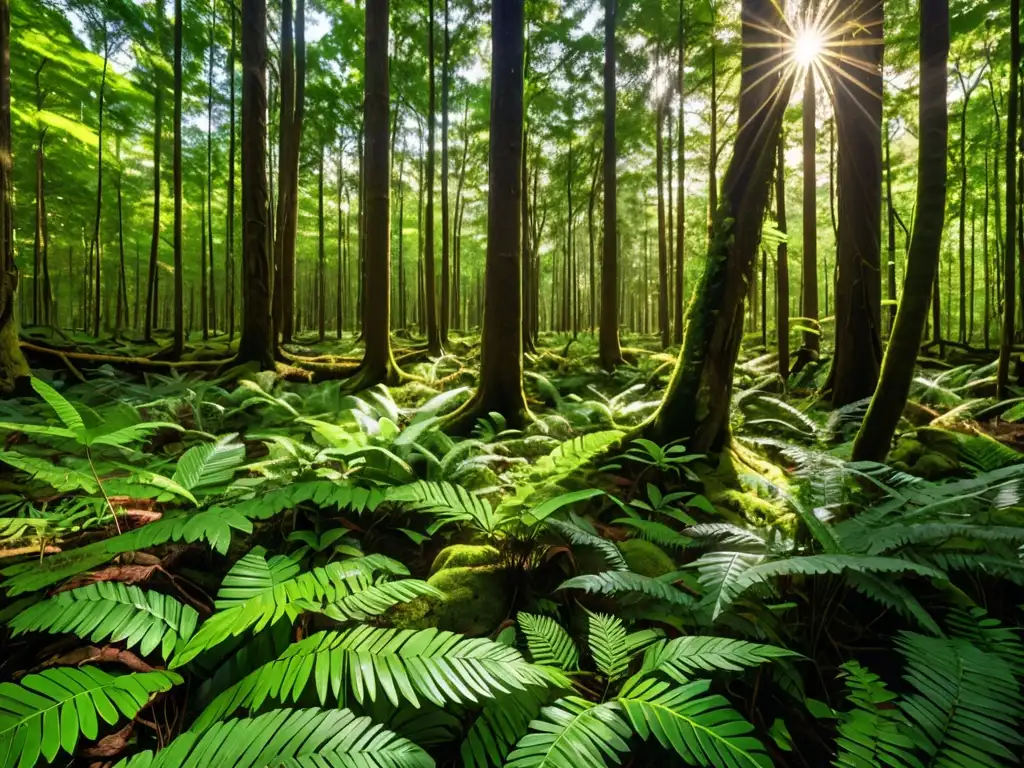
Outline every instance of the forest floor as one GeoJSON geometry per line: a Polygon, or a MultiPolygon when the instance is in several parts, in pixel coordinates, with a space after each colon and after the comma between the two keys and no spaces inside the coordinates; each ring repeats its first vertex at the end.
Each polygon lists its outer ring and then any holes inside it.
{"type": "MultiPolygon", "coordinates": [[[[691,764],[819,766],[856,748],[883,702],[898,699],[909,751],[928,756],[927,730],[908,701],[919,695],[941,710],[948,702],[913,676],[920,659],[961,647],[929,645],[968,638],[988,670],[1009,663],[1011,682],[1024,670],[1024,645],[1003,627],[1018,626],[1024,594],[1024,453],[1024,397],[997,404],[990,395],[994,364],[930,364],[919,371],[898,443],[885,466],[847,461],[866,404],[832,410],[819,396],[828,361],[809,365],[783,387],[775,357],[749,338],[734,380],[731,448],[715,459],[633,437],[635,428],[654,413],[676,358],[652,337],[623,338],[631,363],[608,374],[599,367],[594,336],[547,335],[527,361],[524,386],[535,420],[523,430],[509,430],[498,413],[480,420],[467,439],[446,435],[442,419],[468,397],[477,379],[479,338],[455,335],[444,357],[428,361],[416,340],[397,340],[395,354],[411,381],[351,393],[344,378],[310,383],[290,365],[280,373],[247,373],[213,364],[230,356],[227,337],[191,338],[184,360],[209,366],[117,365],[88,355],[151,356],[165,345],[29,331],[25,337],[36,376],[32,395],[0,403],[0,428],[8,434],[0,458],[0,620],[8,626],[0,656],[0,692],[0,765],[31,765],[64,752],[101,767],[135,755],[126,765],[266,765],[229,752],[267,729],[281,738],[263,746],[262,759],[287,757],[302,708],[336,702],[386,728],[399,765],[561,765],[541,734],[560,732],[595,766],[632,750],[631,765],[648,765],[661,745],[691,764]],[[114,711],[70,704],[71,670],[87,670],[104,692],[133,677],[146,691],[114,711]],[[59,738],[47,736],[46,708],[69,712],[59,738]],[[593,707],[610,731],[574,730],[593,707]],[[202,762],[208,739],[222,740],[222,761],[202,762]],[[660,732],[649,720],[662,705],[672,714],[660,732]],[[695,727],[712,740],[685,753],[695,727]],[[44,346],[75,351],[65,358],[35,349],[44,346]],[[315,660],[296,668],[286,662],[307,653],[315,660]]],[[[321,344],[306,333],[285,349],[295,359],[355,365],[362,355],[356,340],[321,344]]],[[[1008,727],[1024,718],[1021,693],[995,690],[1008,727]]],[[[979,750],[993,756],[1017,743],[999,721],[979,750]]]]}

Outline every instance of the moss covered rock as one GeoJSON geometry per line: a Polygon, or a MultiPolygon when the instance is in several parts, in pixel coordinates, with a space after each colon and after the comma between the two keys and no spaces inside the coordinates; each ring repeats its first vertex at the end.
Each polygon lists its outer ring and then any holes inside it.
{"type": "Polygon", "coordinates": [[[930,480],[945,477],[958,471],[959,467],[957,461],[941,453],[936,452],[926,454],[917,461],[911,469],[914,475],[930,480]]]}
{"type": "Polygon", "coordinates": [[[657,545],[643,539],[630,539],[620,543],[618,547],[631,571],[649,577],[657,577],[676,571],[676,564],[668,554],[657,545]]]}
{"type": "Polygon", "coordinates": [[[491,566],[498,563],[500,555],[497,549],[489,545],[453,544],[442,549],[434,559],[429,572],[431,576],[444,569],[467,567],[491,566]]]}
{"type": "Polygon", "coordinates": [[[443,597],[422,597],[393,609],[391,617],[394,626],[401,629],[422,629],[431,627],[473,636],[487,635],[504,620],[508,614],[510,593],[506,586],[505,571],[495,567],[456,567],[440,570],[428,579],[428,583],[443,592],[443,597]]]}

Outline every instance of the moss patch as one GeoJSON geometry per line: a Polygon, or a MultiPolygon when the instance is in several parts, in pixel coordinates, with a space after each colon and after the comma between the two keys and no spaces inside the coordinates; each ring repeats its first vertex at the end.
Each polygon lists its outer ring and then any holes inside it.
{"type": "Polygon", "coordinates": [[[505,571],[495,567],[457,567],[440,570],[428,579],[428,583],[444,593],[443,598],[421,597],[409,603],[397,606],[391,613],[392,624],[399,629],[422,629],[431,627],[473,636],[487,635],[507,617],[511,593],[506,584],[505,571]]]}
{"type": "Polygon", "coordinates": [[[429,570],[431,576],[444,569],[469,567],[490,566],[497,564],[500,556],[497,549],[488,545],[454,544],[442,549],[435,558],[429,570]]]}
{"type": "Polygon", "coordinates": [[[667,553],[655,544],[642,539],[630,539],[620,543],[618,547],[631,571],[649,577],[658,577],[676,570],[676,564],[667,553]]]}

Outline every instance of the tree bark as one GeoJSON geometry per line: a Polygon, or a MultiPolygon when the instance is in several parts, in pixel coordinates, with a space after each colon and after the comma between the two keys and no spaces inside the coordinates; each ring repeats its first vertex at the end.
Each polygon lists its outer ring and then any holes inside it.
{"type": "Polygon", "coordinates": [[[389,0],[368,0],[366,6],[364,123],[366,132],[365,157],[365,186],[366,208],[365,228],[366,244],[366,308],[364,329],[365,351],[361,369],[361,384],[370,384],[382,381],[389,384],[397,383],[398,373],[390,343],[390,166],[388,136],[389,116],[389,83],[388,36],[389,0]]]}
{"type": "Polygon", "coordinates": [[[882,95],[883,7],[877,0],[856,0],[848,10],[839,63],[840,74],[833,74],[838,141],[839,227],[835,305],[836,329],[835,350],[829,384],[833,406],[838,407],[869,397],[875,389],[882,357],[880,326],[881,314],[881,227],[882,150],[881,133],[882,95]]]}
{"type": "MultiPolygon", "coordinates": [[[[174,210],[173,231],[174,285],[174,329],[171,356],[178,359],[184,350],[185,331],[184,326],[183,260],[182,142],[182,113],[183,81],[182,58],[183,34],[182,0],[175,0],[174,43],[173,146],[173,204],[174,210]]],[[[95,311],[98,319],[99,294],[97,286],[97,301],[95,311]]]]}
{"type": "Polygon", "coordinates": [[[664,104],[662,100],[656,108],[656,170],[658,234],[658,259],[659,271],[658,294],[658,312],[660,339],[663,348],[668,348],[670,341],[668,287],[668,261],[666,231],[666,209],[664,193],[664,141],[663,132],[665,117],[664,104]]]}
{"type": "Polygon", "coordinates": [[[103,47],[104,51],[103,64],[98,101],[98,122],[96,211],[92,242],[89,254],[90,260],[95,258],[94,285],[93,326],[93,335],[98,338],[100,334],[101,265],[100,250],[100,228],[102,208],[103,154],[103,140],[105,89],[109,66],[110,48],[109,32],[105,30],[103,47]]]}
{"type": "Polygon", "coordinates": [[[266,0],[241,0],[242,28],[241,40],[242,76],[241,167],[242,205],[242,291],[243,303],[237,363],[255,363],[260,370],[273,369],[275,343],[271,313],[273,278],[273,263],[268,247],[268,186],[265,148],[267,103],[266,90],[267,50],[266,37],[266,0]]]}
{"type": "Polygon", "coordinates": [[[738,127],[733,155],[726,172],[706,266],[688,311],[683,347],[660,409],[642,429],[645,436],[660,443],[689,438],[688,450],[699,453],[722,448],[728,437],[728,416],[734,368],[742,339],[743,303],[759,243],[760,231],[767,202],[784,112],[793,87],[791,74],[782,84],[771,74],[776,66],[774,49],[782,44],[775,30],[785,28],[774,0],[742,0],[742,57],[738,127]]]}
{"type": "Polygon", "coordinates": [[[997,371],[997,397],[1004,400],[1008,394],[1009,367],[1014,335],[1015,302],[1016,234],[1017,203],[1016,198],[1016,146],[1018,115],[1018,88],[1021,59],[1020,26],[1020,0],[1011,0],[1010,11],[1011,26],[1010,33],[1011,58],[1010,83],[1006,121],[1006,207],[1005,238],[1003,250],[1004,274],[1003,324],[997,371]]]}
{"type": "MultiPolygon", "coordinates": [[[[211,18],[209,46],[208,86],[207,167],[207,183],[206,198],[207,220],[207,251],[209,259],[208,298],[208,307],[205,312],[206,318],[204,325],[204,339],[208,338],[209,325],[216,331],[217,326],[216,303],[216,286],[214,262],[213,231],[213,145],[212,128],[213,96],[214,92],[213,81],[216,21],[216,0],[211,0],[211,18]]],[[[202,269],[207,270],[206,263],[202,269]]]]}
{"type": "Polygon", "coordinates": [[[227,223],[225,237],[226,262],[225,267],[226,280],[225,291],[225,312],[227,321],[229,343],[234,340],[236,303],[235,292],[235,253],[234,246],[235,212],[235,164],[236,144],[235,105],[236,7],[234,2],[229,3],[231,11],[231,39],[228,55],[227,72],[229,80],[229,139],[227,205],[227,223]]]}
{"type": "Polygon", "coordinates": [[[886,353],[879,383],[853,447],[853,460],[884,461],[907,399],[927,316],[930,288],[936,282],[945,212],[948,132],[947,96],[947,62],[950,38],[948,0],[931,0],[920,5],[920,131],[917,196],[913,232],[908,256],[904,288],[895,323],[886,353]]]}
{"type": "Polygon", "coordinates": [[[677,85],[679,93],[679,115],[677,159],[678,165],[677,181],[676,252],[673,343],[677,345],[682,345],[683,334],[685,294],[685,234],[686,230],[685,215],[685,109],[685,51],[684,2],[679,2],[678,36],[677,85]]]}
{"type": "Polygon", "coordinates": [[[618,156],[616,134],[616,42],[615,33],[617,9],[617,0],[604,0],[605,9],[604,30],[604,61],[603,94],[604,111],[603,140],[604,175],[601,310],[599,341],[599,354],[601,365],[610,370],[623,362],[618,333],[618,263],[617,240],[617,164],[618,156]]]}
{"type": "MultiPolygon", "coordinates": [[[[44,171],[44,147],[47,129],[40,120],[37,126],[36,149],[34,245],[33,250],[34,263],[33,274],[33,297],[32,312],[34,325],[39,325],[42,317],[40,310],[42,305],[44,315],[46,312],[45,295],[41,278],[45,261],[46,239],[44,232],[46,225],[44,171]]],[[[46,95],[41,88],[40,77],[49,59],[44,56],[35,72],[35,90],[37,119],[43,108],[46,95]]]]}
{"type": "Polygon", "coordinates": [[[522,187],[523,116],[524,0],[493,0],[491,15],[492,54],[486,270],[486,301],[483,306],[480,384],[473,398],[452,417],[453,428],[460,429],[471,427],[480,413],[498,412],[504,415],[510,427],[517,428],[530,418],[523,389],[520,214],[522,187]]]}
{"type": "MultiPolygon", "coordinates": [[[[803,333],[801,355],[805,361],[817,359],[820,348],[819,304],[817,258],[817,198],[816,153],[817,138],[816,123],[816,87],[814,69],[809,67],[804,82],[802,126],[803,178],[802,198],[803,210],[802,239],[803,248],[802,261],[802,307],[801,314],[808,329],[803,333]]],[[[826,283],[830,276],[826,275],[826,283]]]]}
{"type": "Polygon", "coordinates": [[[450,63],[451,36],[449,26],[449,9],[451,0],[444,0],[444,49],[442,61],[441,128],[442,153],[441,168],[442,247],[441,282],[440,338],[442,346],[448,344],[448,333],[451,320],[451,285],[449,199],[449,117],[450,63]]]}
{"type": "MultiPolygon", "coordinates": [[[[776,288],[777,292],[776,307],[776,324],[778,355],[778,372],[784,384],[789,376],[790,339],[789,334],[789,281],[787,240],[782,238],[777,247],[776,288]]],[[[787,223],[785,189],[785,163],[784,140],[780,135],[777,151],[775,192],[777,220],[777,229],[785,235],[788,230],[787,223]]]]}
{"type": "Polygon", "coordinates": [[[428,0],[428,94],[427,141],[425,222],[424,287],[426,306],[426,325],[429,356],[435,357],[440,356],[443,350],[439,323],[437,303],[434,246],[434,209],[433,205],[435,166],[435,125],[436,121],[435,92],[434,0],[428,0]]]}
{"type": "Polygon", "coordinates": [[[324,188],[324,160],[325,148],[321,145],[319,157],[318,202],[318,263],[317,276],[318,300],[317,304],[319,341],[324,343],[326,336],[326,274],[325,241],[324,188]]]}

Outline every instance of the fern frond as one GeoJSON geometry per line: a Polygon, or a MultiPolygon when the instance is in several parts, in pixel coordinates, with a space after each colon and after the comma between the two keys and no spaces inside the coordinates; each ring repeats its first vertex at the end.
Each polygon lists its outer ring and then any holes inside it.
{"type": "Polygon", "coordinates": [[[693,606],[695,601],[691,596],[667,583],[658,579],[627,571],[609,571],[604,573],[579,575],[564,582],[557,589],[580,589],[587,592],[608,595],[628,595],[659,600],[678,606],[693,606]]]}
{"type": "Polygon", "coordinates": [[[882,765],[897,768],[923,768],[922,762],[914,755],[914,743],[909,725],[893,705],[896,695],[888,691],[882,680],[854,660],[841,665],[846,684],[847,697],[855,707],[840,716],[837,741],[838,752],[833,762],[835,768],[874,768],[882,765]]]}
{"type": "Polygon", "coordinates": [[[764,538],[752,530],[728,523],[706,523],[688,527],[685,535],[694,540],[748,551],[761,552],[767,548],[767,543],[764,538]]]}
{"type": "Polygon", "coordinates": [[[713,551],[705,554],[689,566],[698,571],[698,581],[704,589],[704,595],[701,601],[702,609],[710,610],[712,621],[716,620],[734,600],[737,582],[748,570],[764,561],[764,556],[758,553],[727,551],[713,551]]]}
{"type": "Polygon", "coordinates": [[[899,558],[835,554],[826,554],[789,558],[764,562],[747,569],[722,591],[720,599],[721,609],[725,609],[749,588],[781,576],[839,574],[850,572],[912,574],[940,580],[946,580],[946,574],[930,566],[899,558]]]}
{"type": "Polygon", "coordinates": [[[372,721],[369,717],[357,717],[347,709],[323,710],[313,708],[276,710],[256,717],[236,719],[216,724],[204,733],[186,731],[156,754],[144,753],[118,763],[117,768],[205,768],[209,766],[230,766],[234,768],[274,768],[287,765],[291,768],[317,768],[321,766],[337,766],[341,768],[432,768],[436,764],[421,747],[372,721]]]}
{"type": "Polygon", "coordinates": [[[486,704],[467,731],[460,748],[460,756],[464,768],[501,768],[512,749],[527,731],[530,724],[539,714],[543,705],[543,698],[529,691],[515,691],[507,695],[501,696],[486,704]]]}
{"type": "Polygon", "coordinates": [[[460,486],[445,482],[418,481],[413,483],[394,487],[390,489],[387,496],[388,500],[417,511],[431,513],[437,516],[439,523],[431,527],[434,530],[444,524],[461,522],[472,522],[484,531],[491,532],[497,528],[498,520],[490,503],[460,486]]]}
{"type": "Polygon", "coordinates": [[[797,658],[799,654],[780,647],[720,637],[706,636],[684,636],[668,641],[661,640],[646,649],[639,675],[644,676],[660,672],[680,682],[689,682],[697,672],[736,671],[785,658],[797,658]]]}
{"type": "Polygon", "coordinates": [[[48,762],[52,762],[61,750],[73,756],[80,737],[90,740],[97,739],[100,719],[113,726],[121,716],[131,720],[147,705],[153,693],[168,690],[183,680],[173,672],[156,671],[113,676],[95,667],[86,665],[81,667],[56,667],[23,677],[20,684],[0,682],[0,765],[27,768],[35,765],[41,756],[48,762]]]}
{"type": "Polygon", "coordinates": [[[267,663],[222,694],[203,712],[193,728],[201,730],[241,707],[256,709],[268,700],[293,701],[312,685],[321,704],[350,689],[357,703],[383,696],[396,705],[403,699],[417,707],[421,697],[440,706],[450,703],[474,703],[528,687],[569,687],[568,679],[555,670],[527,663],[516,649],[481,638],[470,638],[434,629],[417,631],[388,629],[362,625],[347,630],[318,633],[291,645],[277,660],[267,663]]]}
{"type": "Polygon", "coordinates": [[[574,518],[573,522],[549,518],[544,521],[546,525],[554,529],[573,546],[587,546],[598,550],[610,569],[620,571],[628,571],[628,567],[623,556],[615,543],[590,532],[577,523],[578,518],[574,518]]]}
{"type": "Polygon", "coordinates": [[[599,671],[610,680],[620,677],[626,672],[632,658],[662,635],[661,631],[654,630],[643,630],[633,633],[627,633],[625,626],[619,618],[607,614],[593,613],[588,616],[588,643],[590,652],[599,671]]]}
{"type": "Polygon", "coordinates": [[[176,657],[172,666],[180,666],[227,639],[251,630],[259,631],[283,618],[292,621],[303,611],[321,612],[339,621],[362,619],[383,613],[399,602],[407,602],[424,595],[440,597],[442,593],[425,582],[410,579],[392,583],[372,584],[370,572],[360,558],[353,561],[339,561],[294,576],[297,566],[286,558],[276,557],[260,566],[261,553],[243,558],[225,579],[229,591],[218,595],[218,606],[223,609],[207,619],[176,657]]]}
{"type": "Polygon", "coordinates": [[[946,618],[952,636],[965,640],[981,650],[996,655],[1011,665],[1018,676],[1024,676],[1024,646],[1018,630],[1002,625],[999,620],[988,616],[983,608],[975,607],[968,609],[956,607],[949,612],[946,618]]]}
{"type": "Polygon", "coordinates": [[[62,593],[30,607],[16,616],[9,624],[14,634],[35,631],[58,633],[68,632],[93,641],[125,642],[128,648],[139,646],[142,654],[147,655],[159,647],[162,657],[168,659],[179,643],[189,640],[196,626],[199,616],[195,609],[159,592],[149,591],[117,582],[102,581],[62,593]]]}
{"type": "Polygon", "coordinates": [[[996,767],[1016,763],[1024,743],[1019,727],[1020,720],[1024,713],[1024,700],[1012,667],[996,655],[984,652],[964,640],[932,638],[911,633],[902,633],[897,644],[906,661],[905,681],[916,690],[901,701],[901,709],[908,720],[916,726],[912,735],[914,742],[928,756],[928,764],[962,768],[984,765],[996,767]]]}
{"type": "Polygon", "coordinates": [[[694,547],[694,540],[686,533],[682,533],[663,523],[637,518],[624,517],[612,521],[618,525],[622,525],[635,529],[639,537],[665,548],[674,549],[681,549],[694,547]]]}
{"type": "Polygon", "coordinates": [[[752,736],[753,726],[731,707],[724,697],[717,695],[706,695],[710,686],[710,681],[695,681],[679,686],[649,678],[628,686],[620,693],[617,702],[625,712],[635,732],[646,741],[652,734],[663,748],[675,751],[687,765],[736,768],[770,768],[772,763],[760,741],[752,736]]]}
{"type": "Polygon", "coordinates": [[[505,768],[567,768],[571,766],[594,768],[621,763],[620,755],[628,751],[628,740],[632,734],[631,729],[619,713],[615,704],[595,704],[574,696],[560,699],[551,705],[542,709],[539,718],[530,723],[530,732],[519,740],[514,751],[509,756],[505,768]]]}
{"type": "Polygon", "coordinates": [[[847,572],[846,577],[847,583],[863,595],[893,610],[902,616],[916,622],[923,628],[935,635],[943,635],[942,631],[934,619],[911,592],[899,583],[881,578],[873,573],[859,572],[847,572]]]}
{"type": "Polygon", "coordinates": [[[190,491],[203,487],[218,486],[230,483],[236,470],[245,462],[245,446],[235,440],[236,435],[228,435],[214,442],[197,445],[185,451],[178,460],[172,479],[190,491]]]}
{"type": "Polygon", "coordinates": [[[579,653],[567,631],[552,618],[545,616],[537,616],[521,611],[516,617],[520,628],[526,638],[532,661],[537,664],[554,667],[566,671],[572,671],[578,668],[579,653]]]}

